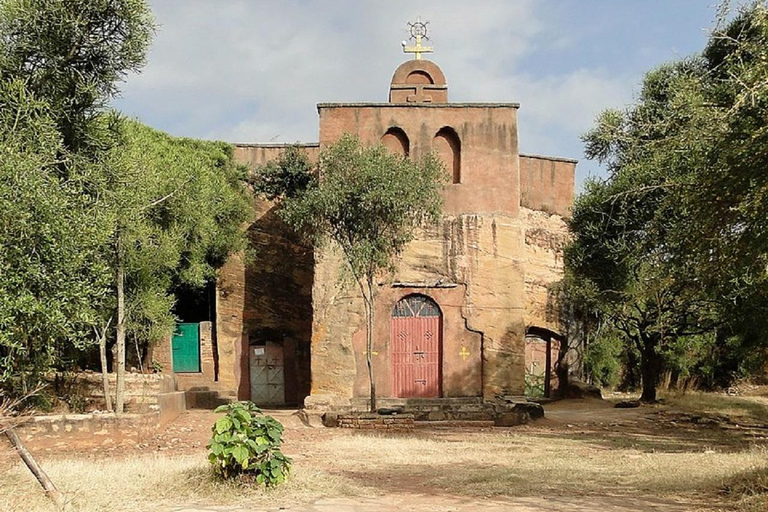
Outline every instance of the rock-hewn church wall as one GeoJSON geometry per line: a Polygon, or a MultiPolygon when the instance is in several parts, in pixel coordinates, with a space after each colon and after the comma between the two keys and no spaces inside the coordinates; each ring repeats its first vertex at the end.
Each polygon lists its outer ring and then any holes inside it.
{"type": "Polygon", "coordinates": [[[544,212],[521,208],[520,218],[523,227],[525,240],[524,253],[526,299],[525,306],[525,326],[544,328],[563,335],[558,308],[555,286],[562,279],[564,266],[563,250],[569,239],[569,232],[566,224],[561,216],[544,212]]]}
{"type": "MultiPolygon", "coordinates": [[[[392,309],[398,300],[412,293],[424,294],[436,301],[443,314],[442,396],[492,396],[496,394],[522,394],[524,389],[524,311],[525,289],[523,270],[523,227],[517,219],[507,214],[447,216],[439,226],[425,232],[407,248],[400,260],[396,274],[382,277],[376,304],[375,345],[373,355],[378,394],[383,397],[392,396],[389,325],[392,309]]],[[[364,315],[362,300],[337,251],[326,249],[317,255],[313,298],[315,314],[313,324],[312,349],[313,383],[310,404],[342,403],[351,396],[368,396],[368,385],[366,367],[364,315]]]]}
{"type": "MultiPolygon", "coordinates": [[[[273,203],[254,198],[254,217],[247,230],[250,245],[246,252],[232,256],[220,270],[217,291],[217,341],[219,362],[219,382],[227,389],[235,390],[242,400],[250,397],[248,349],[252,344],[275,343],[283,346],[285,361],[285,395],[288,403],[301,403],[309,392],[310,380],[311,294],[313,279],[313,250],[299,241],[297,236],[278,218],[273,203]]],[[[236,160],[252,167],[277,157],[285,145],[239,145],[236,150],[236,160]]],[[[317,145],[304,145],[311,158],[317,157],[317,145]]]]}
{"type": "Polygon", "coordinates": [[[577,161],[566,159],[529,155],[520,155],[520,205],[531,210],[538,210],[561,216],[569,215],[573,200],[575,167],[577,161]]]}

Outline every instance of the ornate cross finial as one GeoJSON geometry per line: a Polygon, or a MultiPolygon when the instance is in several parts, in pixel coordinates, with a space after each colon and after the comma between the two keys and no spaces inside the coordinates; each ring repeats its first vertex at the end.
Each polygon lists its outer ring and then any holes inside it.
{"type": "Polygon", "coordinates": [[[429,41],[427,34],[427,26],[429,22],[422,22],[419,16],[415,23],[408,23],[410,34],[410,39],[414,41],[416,45],[408,46],[406,41],[402,41],[403,51],[406,53],[412,53],[415,55],[414,59],[421,59],[421,54],[434,52],[432,47],[422,46],[422,39],[429,41]]]}

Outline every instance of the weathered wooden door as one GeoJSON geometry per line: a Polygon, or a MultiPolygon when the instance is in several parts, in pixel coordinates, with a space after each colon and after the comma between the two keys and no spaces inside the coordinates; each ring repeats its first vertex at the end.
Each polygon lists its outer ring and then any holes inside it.
{"type": "Polygon", "coordinates": [[[260,406],[266,406],[285,405],[284,361],[283,346],[271,342],[265,345],[257,346],[250,346],[250,371],[251,401],[260,406]]]}
{"type": "Polygon", "coordinates": [[[420,295],[411,295],[400,300],[393,309],[391,320],[391,355],[393,374],[393,394],[397,397],[410,397],[431,398],[440,396],[442,348],[442,319],[440,311],[436,303],[428,297],[420,295]]]}
{"type": "Polygon", "coordinates": [[[200,372],[200,354],[199,331],[199,323],[181,323],[177,325],[172,338],[172,357],[173,371],[177,373],[195,373],[200,372]]]}

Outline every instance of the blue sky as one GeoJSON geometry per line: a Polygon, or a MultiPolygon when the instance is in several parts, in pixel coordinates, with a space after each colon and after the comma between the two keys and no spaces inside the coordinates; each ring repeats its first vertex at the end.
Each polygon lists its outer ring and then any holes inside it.
{"type": "Polygon", "coordinates": [[[596,163],[584,160],[580,134],[589,129],[596,115],[605,108],[621,108],[631,102],[646,70],[701,50],[716,18],[716,0],[398,0],[356,1],[284,0],[154,0],[152,6],[160,26],[143,73],[128,77],[115,106],[129,115],[174,135],[242,142],[309,142],[318,140],[316,103],[330,101],[386,101],[389,80],[398,64],[410,57],[403,54],[399,42],[406,38],[406,22],[419,16],[428,21],[435,53],[430,56],[447,74],[450,101],[520,102],[519,129],[521,152],[578,158],[577,183],[603,172],[596,163]]]}

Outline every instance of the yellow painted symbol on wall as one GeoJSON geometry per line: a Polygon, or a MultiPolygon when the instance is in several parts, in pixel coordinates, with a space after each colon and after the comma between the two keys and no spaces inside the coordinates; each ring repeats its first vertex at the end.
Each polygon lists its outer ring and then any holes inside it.
{"type": "Polygon", "coordinates": [[[462,346],[461,350],[459,353],[459,354],[462,358],[465,362],[470,355],[470,353],[465,346],[462,346]]]}
{"type": "MultiPolygon", "coordinates": [[[[379,354],[379,352],[377,351],[372,351],[372,355],[374,356],[378,356],[379,354]]],[[[366,355],[366,357],[368,353],[367,351],[363,351],[363,355],[366,355]]]]}

